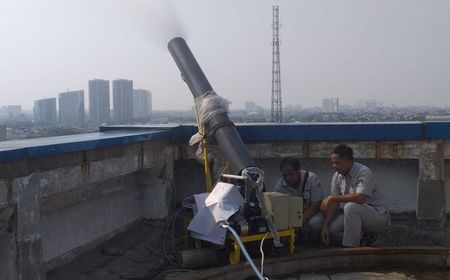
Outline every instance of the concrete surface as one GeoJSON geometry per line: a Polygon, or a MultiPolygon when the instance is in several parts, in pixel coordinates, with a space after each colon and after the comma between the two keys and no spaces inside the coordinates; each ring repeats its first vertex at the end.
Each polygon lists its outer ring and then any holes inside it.
{"type": "MultiPolygon", "coordinates": [[[[46,277],[50,280],[70,280],[80,279],[84,280],[123,279],[139,279],[143,280],[152,279],[160,280],[184,278],[189,275],[188,279],[196,279],[196,274],[201,271],[180,270],[172,253],[172,240],[174,240],[175,250],[183,250],[184,246],[181,227],[182,223],[182,215],[178,214],[172,235],[172,224],[167,220],[148,220],[144,219],[140,222],[135,224],[127,231],[116,236],[100,245],[77,257],[70,262],[49,272],[46,277]]],[[[377,271],[355,272],[331,271],[311,273],[299,273],[287,276],[277,276],[271,279],[391,279],[422,279],[426,280],[437,279],[446,279],[450,272],[442,271],[433,271],[431,264],[427,270],[423,268],[415,270],[410,267],[399,269],[378,271],[383,269],[383,265],[377,265],[377,271]],[[402,277],[415,277],[413,278],[400,278],[402,277]],[[441,278],[432,278],[437,276],[441,278]]],[[[435,235],[428,233],[421,233],[421,229],[415,229],[414,222],[407,217],[414,217],[414,212],[409,215],[397,215],[393,217],[393,226],[381,235],[374,246],[381,249],[387,246],[442,245],[450,247],[450,243],[437,244],[435,235]]],[[[302,254],[309,254],[330,249],[322,245],[307,243],[301,240],[296,247],[296,252],[302,254]]],[[[336,256],[327,261],[334,260],[337,266],[340,262],[345,267],[351,267],[355,270],[359,269],[344,260],[337,261],[336,256]]],[[[266,263],[266,271],[270,271],[269,262],[275,258],[268,253],[266,263]]],[[[311,263],[301,262],[304,268],[313,262],[316,257],[311,259],[311,263]]],[[[331,262],[318,267],[334,267],[331,262]]],[[[241,264],[246,270],[250,269],[243,260],[241,264]]],[[[253,257],[260,258],[259,249],[253,257]]],[[[340,256],[347,256],[352,253],[340,253],[340,256]]],[[[361,254],[358,258],[364,260],[365,256],[361,254]]],[[[254,278],[243,278],[233,278],[233,280],[254,278]]],[[[333,250],[330,254],[337,254],[333,250]]],[[[290,256],[281,255],[281,258],[290,256]]],[[[334,248],[338,251],[342,248],[334,248]]],[[[422,258],[427,258],[424,254],[422,258]]]]}
{"type": "Polygon", "coordinates": [[[100,280],[139,279],[151,279],[167,267],[161,244],[166,230],[165,223],[161,221],[145,220],[141,220],[126,232],[117,235],[113,238],[94,248],[80,255],[67,264],[48,272],[47,277],[48,280],[100,280]]]}

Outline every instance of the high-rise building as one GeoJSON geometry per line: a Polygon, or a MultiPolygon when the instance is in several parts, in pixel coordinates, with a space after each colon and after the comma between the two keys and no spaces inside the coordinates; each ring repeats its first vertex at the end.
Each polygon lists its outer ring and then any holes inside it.
{"type": "Polygon", "coordinates": [[[7,126],[5,125],[0,125],[0,141],[6,141],[7,139],[7,126]]]}
{"type": "Polygon", "coordinates": [[[256,111],[256,103],[253,101],[245,101],[245,111],[248,112],[252,112],[256,111]]]}
{"type": "Polygon", "coordinates": [[[129,121],[133,119],[133,81],[124,79],[113,80],[113,113],[115,122],[125,122],[129,121]]]}
{"type": "Polygon", "coordinates": [[[21,105],[6,105],[8,106],[4,106],[0,107],[0,118],[5,119],[14,119],[18,118],[22,114],[22,110],[21,105]]]}
{"type": "Polygon", "coordinates": [[[379,102],[375,99],[370,99],[368,100],[359,100],[357,103],[357,105],[358,109],[371,111],[375,110],[380,107],[383,107],[383,103],[381,102],[379,102]]]}
{"type": "Polygon", "coordinates": [[[89,80],[89,116],[91,121],[96,122],[104,123],[105,122],[109,122],[110,118],[110,89],[108,80],[95,79],[93,80],[89,80]]]}
{"type": "Polygon", "coordinates": [[[58,94],[59,120],[61,122],[66,122],[79,123],[84,122],[85,117],[84,100],[84,90],[73,91],[63,92],[58,94]]]}
{"type": "Polygon", "coordinates": [[[378,106],[379,102],[376,102],[378,101],[373,99],[371,100],[367,100],[366,105],[366,109],[369,110],[376,110],[378,106]]]}
{"type": "Polygon", "coordinates": [[[22,108],[21,105],[8,105],[6,109],[8,117],[9,118],[16,118],[20,116],[22,112],[22,108]]]}
{"type": "Polygon", "coordinates": [[[133,114],[135,119],[147,118],[151,115],[152,105],[151,95],[150,91],[143,89],[137,89],[133,90],[133,114]]]}
{"type": "Polygon", "coordinates": [[[45,99],[35,100],[34,105],[33,111],[34,119],[36,122],[45,123],[52,123],[56,122],[57,118],[56,102],[56,98],[49,98],[45,99]]]}
{"type": "Polygon", "coordinates": [[[323,112],[328,113],[335,113],[339,112],[339,98],[324,98],[322,101],[322,108],[323,112]]]}

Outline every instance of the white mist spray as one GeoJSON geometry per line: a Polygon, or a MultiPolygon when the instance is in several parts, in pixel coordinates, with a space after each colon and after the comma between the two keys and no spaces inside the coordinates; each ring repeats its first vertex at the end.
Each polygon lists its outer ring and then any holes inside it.
{"type": "Polygon", "coordinates": [[[100,0],[104,6],[102,7],[111,11],[114,15],[115,20],[119,20],[125,24],[127,28],[131,28],[133,32],[138,32],[142,35],[144,39],[160,47],[165,49],[168,42],[171,39],[178,36],[186,38],[187,34],[181,23],[180,17],[175,0],[100,0]]]}

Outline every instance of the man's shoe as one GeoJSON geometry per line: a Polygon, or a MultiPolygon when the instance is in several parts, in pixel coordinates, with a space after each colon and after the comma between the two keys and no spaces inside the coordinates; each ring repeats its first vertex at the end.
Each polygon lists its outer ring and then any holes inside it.
{"type": "Polygon", "coordinates": [[[372,232],[367,232],[369,233],[364,233],[364,234],[361,240],[360,245],[361,247],[365,247],[370,246],[376,241],[377,237],[376,233],[372,232]]]}

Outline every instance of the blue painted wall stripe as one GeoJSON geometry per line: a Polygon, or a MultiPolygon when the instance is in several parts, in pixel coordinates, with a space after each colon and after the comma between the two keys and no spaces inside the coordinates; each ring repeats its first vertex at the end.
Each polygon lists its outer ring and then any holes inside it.
{"type": "MultiPolygon", "coordinates": [[[[430,139],[450,139],[450,122],[398,122],[394,123],[338,123],[296,124],[243,124],[237,125],[237,129],[244,142],[298,141],[418,141],[430,139]]],[[[8,162],[23,159],[29,157],[39,157],[64,153],[80,151],[159,139],[169,139],[171,143],[187,142],[193,134],[197,132],[197,127],[193,125],[167,125],[163,126],[121,126],[101,127],[99,133],[94,133],[56,137],[0,142],[0,163],[8,162]]]]}

